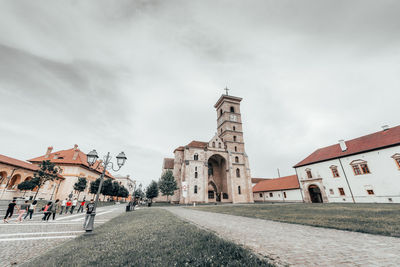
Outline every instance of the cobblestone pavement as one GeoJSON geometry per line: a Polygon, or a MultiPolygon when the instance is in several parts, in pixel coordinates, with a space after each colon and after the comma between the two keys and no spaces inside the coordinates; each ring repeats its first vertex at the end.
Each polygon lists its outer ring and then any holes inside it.
{"type": "MultiPolygon", "coordinates": [[[[32,220],[26,220],[22,223],[17,223],[15,214],[8,224],[0,222],[0,266],[5,266],[18,265],[44,253],[58,245],[79,235],[84,233],[83,228],[84,213],[77,214],[57,215],[56,221],[41,222],[42,214],[34,215],[32,220]]],[[[125,204],[111,206],[98,208],[95,223],[95,227],[119,215],[125,211],[125,204]]]]}
{"type": "Polygon", "coordinates": [[[168,207],[167,210],[201,227],[212,231],[224,238],[243,245],[262,255],[267,256],[279,265],[300,266],[400,266],[400,238],[397,238],[315,227],[283,223],[258,219],[200,211],[179,207],[168,207]]]}

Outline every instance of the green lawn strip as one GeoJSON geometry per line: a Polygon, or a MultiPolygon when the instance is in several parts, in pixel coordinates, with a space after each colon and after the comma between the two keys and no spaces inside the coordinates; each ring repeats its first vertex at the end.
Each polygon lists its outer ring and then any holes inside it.
{"type": "Polygon", "coordinates": [[[165,210],[154,208],[139,210],[121,215],[95,229],[95,234],[88,236],[83,235],[64,244],[24,265],[25,266],[270,266],[266,260],[261,259],[251,252],[240,246],[222,239],[215,235],[178,218],[165,210]]]}
{"type": "Polygon", "coordinates": [[[400,205],[396,204],[255,204],[251,205],[237,205],[209,206],[195,207],[193,209],[255,218],[314,226],[367,233],[381,235],[400,237],[400,205]]]}

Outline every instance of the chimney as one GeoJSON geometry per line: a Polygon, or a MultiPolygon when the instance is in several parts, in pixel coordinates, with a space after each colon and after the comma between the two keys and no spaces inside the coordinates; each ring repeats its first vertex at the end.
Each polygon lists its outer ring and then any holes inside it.
{"type": "Polygon", "coordinates": [[[382,127],[383,131],[387,131],[389,128],[389,126],[387,125],[383,125],[382,127]]]}
{"type": "Polygon", "coordinates": [[[74,151],[73,158],[71,159],[76,160],[77,159],[79,152],[78,146],[76,143],[74,146],[74,151]]]}
{"type": "Polygon", "coordinates": [[[339,140],[339,144],[342,151],[343,152],[347,150],[347,148],[346,144],[344,140],[339,140]]]}
{"type": "Polygon", "coordinates": [[[51,153],[53,149],[53,147],[51,146],[47,148],[47,151],[45,155],[45,158],[48,158],[51,153]]]}

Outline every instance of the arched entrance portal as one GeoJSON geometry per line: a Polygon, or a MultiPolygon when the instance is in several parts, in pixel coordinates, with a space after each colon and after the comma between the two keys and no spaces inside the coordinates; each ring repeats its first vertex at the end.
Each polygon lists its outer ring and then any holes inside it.
{"type": "Polygon", "coordinates": [[[322,196],[320,189],[317,185],[310,185],[308,189],[310,197],[312,203],[323,203],[322,196]]]}
{"type": "Polygon", "coordinates": [[[223,199],[227,200],[229,199],[227,183],[226,170],[226,161],[221,155],[215,154],[208,159],[208,198],[209,202],[219,202],[223,199]]]}

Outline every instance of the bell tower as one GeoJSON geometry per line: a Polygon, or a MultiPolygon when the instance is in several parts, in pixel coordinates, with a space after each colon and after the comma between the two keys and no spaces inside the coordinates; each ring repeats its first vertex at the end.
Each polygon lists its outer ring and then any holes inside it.
{"type": "Polygon", "coordinates": [[[230,179],[229,185],[230,184],[232,199],[233,203],[249,202],[253,202],[253,196],[250,171],[248,158],[245,152],[240,104],[242,98],[229,95],[227,93],[222,95],[214,106],[217,113],[217,130],[218,136],[224,144],[228,161],[226,170],[230,179]]]}
{"type": "Polygon", "coordinates": [[[244,144],[242,128],[242,123],[240,109],[240,103],[242,98],[237,97],[226,94],[220,97],[220,98],[214,106],[217,112],[217,126],[218,136],[222,139],[226,146],[227,151],[232,152],[244,153],[244,144]]]}

